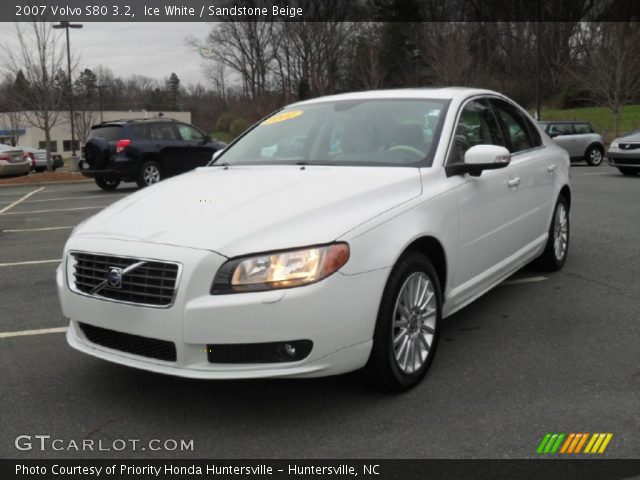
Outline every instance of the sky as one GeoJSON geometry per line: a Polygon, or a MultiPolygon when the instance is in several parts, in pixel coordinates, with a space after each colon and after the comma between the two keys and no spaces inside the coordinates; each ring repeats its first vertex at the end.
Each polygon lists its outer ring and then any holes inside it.
{"type": "MultiPolygon", "coordinates": [[[[212,25],[203,22],[187,23],[169,22],[159,23],[140,22],[134,23],[110,23],[86,22],[83,28],[70,30],[72,55],[78,59],[78,69],[88,68],[93,69],[99,65],[108,66],[116,76],[127,77],[134,74],[148,76],[162,81],[173,72],[177,74],[183,85],[202,83],[207,84],[201,67],[203,61],[194,48],[186,45],[185,38],[189,36],[204,40],[212,25]]],[[[16,44],[14,24],[1,22],[0,27],[0,45],[3,49],[10,48],[16,44]]]]}

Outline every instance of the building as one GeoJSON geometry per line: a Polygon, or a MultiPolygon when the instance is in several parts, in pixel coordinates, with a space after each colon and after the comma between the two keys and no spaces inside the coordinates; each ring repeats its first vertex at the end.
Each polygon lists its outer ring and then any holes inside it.
{"type": "MultiPolygon", "coordinates": [[[[71,143],[71,131],[68,112],[59,112],[58,121],[51,131],[51,151],[66,157],[70,156],[72,152],[71,143]]],[[[191,124],[191,112],[155,111],[102,111],[103,121],[123,120],[142,118],[152,118],[161,116],[165,118],[171,118],[191,124]]],[[[44,130],[31,126],[25,121],[25,128],[16,129],[19,145],[45,149],[46,145],[44,130]]],[[[91,125],[100,123],[100,112],[95,111],[76,112],[76,131],[81,130],[78,125],[91,125]]],[[[0,123],[0,143],[12,144],[14,135],[14,131],[7,125],[0,123]]],[[[76,152],[80,153],[81,142],[76,134],[76,152]]]]}

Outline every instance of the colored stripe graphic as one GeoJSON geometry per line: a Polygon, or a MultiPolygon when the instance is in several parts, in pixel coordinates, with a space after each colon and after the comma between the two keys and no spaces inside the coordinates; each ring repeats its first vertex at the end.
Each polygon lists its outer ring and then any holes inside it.
{"type": "Polygon", "coordinates": [[[537,448],[537,454],[553,454],[557,453],[564,454],[578,454],[582,453],[589,454],[603,454],[614,435],[611,433],[571,433],[567,434],[563,433],[546,433],[537,448]]]}

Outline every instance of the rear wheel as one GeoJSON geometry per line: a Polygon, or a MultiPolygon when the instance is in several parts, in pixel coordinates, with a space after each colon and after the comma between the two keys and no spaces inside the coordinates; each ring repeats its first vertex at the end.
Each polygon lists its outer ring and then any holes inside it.
{"type": "Polygon", "coordinates": [[[624,167],[618,167],[619,170],[623,175],[628,176],[636,176],[639,172],[640,174],[640,168],[624,167]]]}
{"type": "Polygon", "coordinates": [[[535,265],[545,270],[554,271],[561,269],[566,261],[569,245],[570,232],[569,213],[569,208],[568,203],[564,196],[560,196],[557,201],[553,216],[549,230],[548,239],[544,250],[541,256],[536,260],[535,265]]]}
{"type": "Polygon", "coordinates": [[[118,179],[100,178],[96,178],[95,181],[96,183],[102,190],[109,191],[115,190],[119,185],[122,182],[118,179]]]}
{"type": "Polygon", "coordinates": [[[587,151],[585,155],[585,159],[587,163],[591,166],[599,166],[602,162],[604,157],[604,153],[603,149],[597,146],[591,146],[587,151]]]}
{"type": "Polygon", "coordinates": [[[424,378],[432,361],[436,348],[442,311],[442,298],[438,276],[431,262],[426,256],[416,252],[409,252],[402,256],[393,269],[383,293],[375,329],[372,350],[368,366],[378,382],[391,391],[402,391],[414,387],[424,378]]]}
{"type": "Polygon", "coordinates": [[[159,164],[153,161],[149,161],[144,163],[141,169],[138,177],[136,181],[139,187],[144,187],[152,185],[161,181],[162,177],[162,173],[159,164]]]}

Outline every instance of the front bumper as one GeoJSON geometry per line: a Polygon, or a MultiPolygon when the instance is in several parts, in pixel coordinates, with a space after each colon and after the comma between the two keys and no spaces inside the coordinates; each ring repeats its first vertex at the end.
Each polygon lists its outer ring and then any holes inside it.
{"type": "MultiPolygon", "coordinates": [[[[220,255],[208,251],[153,244],[154,259],[181,262],[183,267],[175,302],[170,308],[162,309],[137,306],[96,299],[74,293],[68,288],[64,264],[58,269],[57,280],[63,313],[72,320],[66,338],[71,346],[85,353],[120,364],[156,372],[191,378],[218,379],[274,377],[307,377],[337,374],[361,368],[368,359],[380,299],[389,271],[381,270],[355,275],[345,275],[339,272],[316,284],[285,290],[225,295],[210,295],[209,290],[216,271],[226,259],[220,255]],[[209,363],[206,350],[208,344],[244,344],[294,341],[302,339],[312,340],[313,347],[309,355],[300,361],[273,363],[209,363]],[[159,360],[108,348],[91,342],[79,326],[79,322],[115,331],[175,343],[176,361],[159,360]]],[[[149,257],[150,243],[90,239],[79,241],[72,239],[70,249],[86,249],[89,244],[94,252],[132,256],[149,257]]]]}
{"type": "Polygon", "coordinates": [[[610,149],[607,153],[608,162],[611,166],[618,167],[640,167],[640,149],[628,150],[614,149],[610,149]]]}

